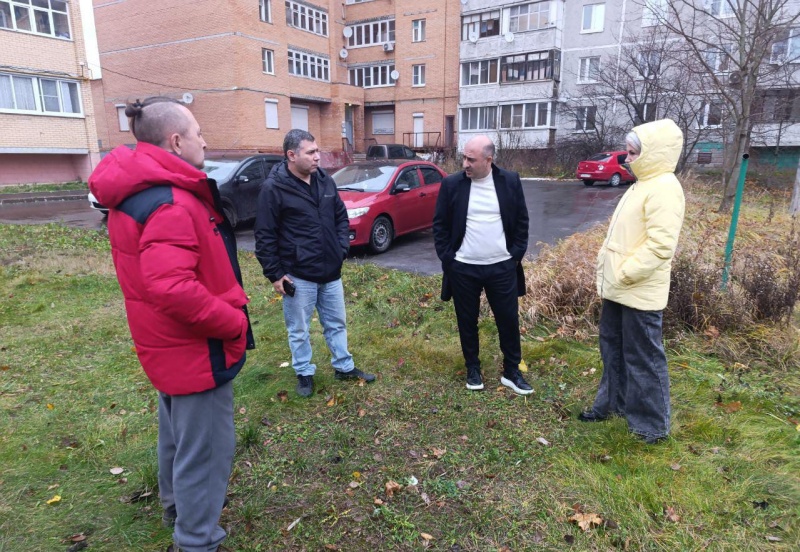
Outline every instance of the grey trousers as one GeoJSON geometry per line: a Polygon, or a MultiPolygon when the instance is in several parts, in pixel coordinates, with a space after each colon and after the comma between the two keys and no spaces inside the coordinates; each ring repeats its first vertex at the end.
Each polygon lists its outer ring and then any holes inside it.
{"type": "Polygon", "coordinates": [[[596,398],[592,409],[599,416],[620,415],[625,417],[631,432],[647,437],[663,437],[668,435],[670,428],[670,387],[667,363],[662,340],[662,311],[642,311],[603,299],[599,333],[600,350],[604,368],[596,398]]]}
{"type": "Polygon", "coordinates": [[[160,392],[158,415],[159,425],[158,442],[159,488],[161,501],[165,511],[177,513],[173,537],[174,542],[183,552],[214,552],[227,535],[219,523],[232,466],[235,449],[234,406],[232,381],[217,388],[196,394],[171,396],[160,392]]]}

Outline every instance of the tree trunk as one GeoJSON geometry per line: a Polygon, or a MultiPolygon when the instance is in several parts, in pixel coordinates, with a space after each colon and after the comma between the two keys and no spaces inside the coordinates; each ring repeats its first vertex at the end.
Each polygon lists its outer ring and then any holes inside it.
{"type": "Polygon", "coordinates": [[[795,217],[800,211],[800,159],[798,159],[798,166],[794,182],[793,190],[790,208],[790,214],[795,217]]]}

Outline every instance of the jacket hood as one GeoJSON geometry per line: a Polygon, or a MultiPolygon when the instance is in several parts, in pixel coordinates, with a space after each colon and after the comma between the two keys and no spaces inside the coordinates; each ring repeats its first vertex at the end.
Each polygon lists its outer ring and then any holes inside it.
{"type": "Polygon", "coordinates": [[[633,131],[641,141],[642,147],[640,156],[630,164],[635,176],[640,180],[647,180],[665,173],[673,173],[677,166],[683,146],[683,134],[679,127],[670,119],[662,119],[634,127],[633,131]]]}
{"type": "Polygon", "coordinates": [[[195,168],[175,155],[157,146],[145,143],[138,143],[134,151],[125,146],[118,146],[101,161],[88,179],[89,188],[100,203],[109,208],[115,208],[127,198],[134,194],[153,186],[157,186],[166,184],[185,189],[198,197],[203,201],[213,206],[214,202],[207,180],[207,174],[195,168]]]}

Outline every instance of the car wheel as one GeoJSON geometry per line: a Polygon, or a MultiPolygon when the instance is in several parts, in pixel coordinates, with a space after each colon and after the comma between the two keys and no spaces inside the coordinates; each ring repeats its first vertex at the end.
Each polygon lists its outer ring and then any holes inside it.
{"type": "Polygon", "coordinates": [[[594,182],[593,180],[584,179],[583,182],[585,186],[593,186],[594,182]]]}
{"type": "Polygon", "coordinates": [[[613,187],[619,186],[621,182],[621,176],[619,173],[615,173],[611,178],[608,183],[613,187]]]}
{"type": "Polygon", "coordinates": [[[373,224],[370,235],[369,246],[372,252],[376,254],[382,253],[388,250],[392,243],[394,235],[393,225],[387,217],[383,216],[379,216],[373,224]]]}
{"type": "Polygon", "coordinates": [[[232,228],[236,227],[238,223],[238,219],[236,215],[236,212],[232,205],[226,204],[223,207],[223,213],[226,220],[228,221],[232,228]]]}

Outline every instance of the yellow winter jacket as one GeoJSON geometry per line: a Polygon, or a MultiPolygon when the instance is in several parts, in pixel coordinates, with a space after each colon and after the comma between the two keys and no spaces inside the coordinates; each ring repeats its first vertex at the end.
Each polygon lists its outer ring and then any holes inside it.
{"type": "Polygon", "coordinates": [[[667,303],[672,261],[684,217],[685,201],[682,186],[674,174],[683,145],[683,133],[671,119],[664,119],[637,126],[633,130],[642,142],[641,155],[631,163],[631,168],[638,181],[623,195],[612,217],[606,238],[598,254],[596,280],[599,297],[636,309],[652,311],[663,310],[667,303]]]}

